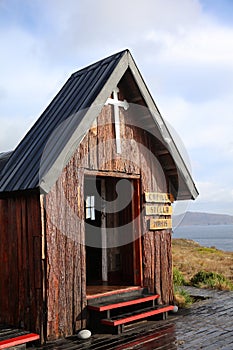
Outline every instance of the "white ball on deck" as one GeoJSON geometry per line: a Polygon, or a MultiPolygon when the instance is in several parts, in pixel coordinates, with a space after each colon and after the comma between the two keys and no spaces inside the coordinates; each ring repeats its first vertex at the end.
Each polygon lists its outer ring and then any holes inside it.
{"type": "Polygon", "coordinates": [[[89,339],[91,336],[91,331],[86,329],[79,331],[78,335],[77,335],[79,339],[84,339],[82,340],[86,339],[89,339]]]}
{"type": "Polygon", "coordinates": [[[179,306],[175,305],[172,311],[173,313],[177,313],[178,311],[178,307],[179,306]]]}

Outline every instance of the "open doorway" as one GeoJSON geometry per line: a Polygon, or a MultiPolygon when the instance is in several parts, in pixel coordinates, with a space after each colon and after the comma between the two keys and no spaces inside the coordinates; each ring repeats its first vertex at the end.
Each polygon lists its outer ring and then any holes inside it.
{"type": "Polygon", "coordinates": [[[139,179],[95,176],[85,176],[85,229],[86,251],[86,272],[87,286],[101,285],[114,286],[130,286],[141,285],[142,281],[141,262],[140,218],[140,200],[139,179]]]}

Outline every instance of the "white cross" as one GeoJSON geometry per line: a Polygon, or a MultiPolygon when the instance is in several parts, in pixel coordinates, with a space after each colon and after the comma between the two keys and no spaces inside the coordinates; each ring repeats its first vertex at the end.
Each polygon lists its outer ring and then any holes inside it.
{"type": "Polygon", "coordinates": [[[106,105],[110,104],[114,106],[114,116],[115,128],[116,146],[116,150],[117,154],[120,154],[121,153],[121,149],[120,130],[120,124],[119,111],[119,107],[123,107],[125,111],[126,110],[129,108],[129,105],[126,100],[122,101],[121,102],[118,98],[119,89],[116,87],[113,91],[113,98],[108,98],[105,104],[106,105]]]}

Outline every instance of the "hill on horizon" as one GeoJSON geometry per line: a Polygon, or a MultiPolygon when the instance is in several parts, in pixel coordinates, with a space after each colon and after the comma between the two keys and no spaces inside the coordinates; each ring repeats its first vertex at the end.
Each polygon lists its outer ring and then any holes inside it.
{"type": "Polygon", "coordinates": [[[174,225],[178,224],[182,226],[186,226],[201,225],[203,226],[208,225],[233,225],[233,216],[224,214],[216,214],[200,212],[195,212],[187,211],[186,213],[178,215],[174,215],[173,218],[173,223],[174,225]]]}

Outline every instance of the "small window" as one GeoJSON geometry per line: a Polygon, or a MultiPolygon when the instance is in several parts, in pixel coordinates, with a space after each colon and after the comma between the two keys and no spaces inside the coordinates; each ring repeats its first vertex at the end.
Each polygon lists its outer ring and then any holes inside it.
{"type": "Polygon", "coordinates": [[[87,196],[86,199],[86,219],[88,219],[95,220],[95,197],[93,196],[87,196]]]}

